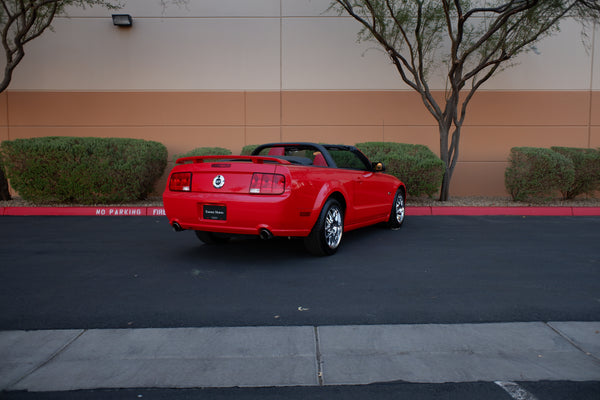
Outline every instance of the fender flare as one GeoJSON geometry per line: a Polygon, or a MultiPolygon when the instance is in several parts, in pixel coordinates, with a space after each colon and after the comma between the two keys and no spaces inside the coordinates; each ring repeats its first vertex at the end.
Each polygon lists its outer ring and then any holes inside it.
{"type": "Polygon", "coordinates": [[[342,206],[344,210],[344,219],[348,208],[349,195],[342,185],[336,185],[328,182],[323,185],[319,191],[317,195],[313,204],[313,212],[311,216],[311,226],[314,226],[318,219],[321,211],[327,200],[332,196],[338,200],[342,206]]]}

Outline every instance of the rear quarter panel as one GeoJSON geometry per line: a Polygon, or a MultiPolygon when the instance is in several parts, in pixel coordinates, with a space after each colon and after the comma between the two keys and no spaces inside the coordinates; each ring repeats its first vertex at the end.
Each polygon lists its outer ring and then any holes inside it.
{"type": "Polygon", "coordinates": [[[345,230],[350,230],[359,227],[387,220],[390,213],[394,195],[397,189],[401,184],[399,180],[392,176],[381,173],[372,173],[372,187],[376,189],[373,195],[373,200],[377,206],[372,208],[371,214],[366,215],[357,207],[356,196],[357,177],[367,173],[359,171],[330,168],[288,166],[292,180],[291,193],[299,212],[310,213],[311,224],[316,223],[320,212],[328,198],[337,193],[343,197],[345,209],[345,230]]]}

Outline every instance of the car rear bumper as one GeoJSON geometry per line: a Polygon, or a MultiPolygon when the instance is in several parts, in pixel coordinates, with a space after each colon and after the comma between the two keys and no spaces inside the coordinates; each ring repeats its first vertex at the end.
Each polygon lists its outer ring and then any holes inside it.
{"type": "Polygon", "coordinates": [[[274,236],[290,236],[299,237],[308,236],[316,219],[315,212],[311,210],[301,209],[295,206],[289,194],[279,195],[226,194],[217,196],[213,193],[209,194],[166,191],[163,195],[163,199],[165,211],[171,225],[178,224],[182,229],[235,234],[258,235],[266,229],[274,236]],[[204,206],[222,206],[226,214],[223,220],[205,218],[204,206]]]}

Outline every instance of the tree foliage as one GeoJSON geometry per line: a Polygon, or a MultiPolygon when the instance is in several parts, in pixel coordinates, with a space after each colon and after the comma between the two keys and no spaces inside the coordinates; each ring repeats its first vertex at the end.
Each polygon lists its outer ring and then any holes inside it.
{"type": "Polygon", "coordinates": [[[461,130],[465,119],[468,105],[476,91],[500,70],[511,65],[519,54],[533,50],[537,42],[559,31],[560,20],[572,17],[588,27],[600,20],[600,0],[352,0],[333,0],[331,7],[341,14],[347,13],[362,24],[359,40],[376,41],[389,56],[404,82],[420,94],[423,103],[438,123],[440,138],[440,156],[447,166],[439,200],[448,200],[451,178],[458,159],[461,130]],[[431,71],[444,64],[446,85],[443,97],[436,95],[430,85],[431,71]]]}

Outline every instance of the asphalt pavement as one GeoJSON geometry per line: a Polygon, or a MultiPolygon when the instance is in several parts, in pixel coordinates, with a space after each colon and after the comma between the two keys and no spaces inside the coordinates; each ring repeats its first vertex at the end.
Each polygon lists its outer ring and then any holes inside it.
{"type": "Polygon", "coordinates": [[[0,293],[0,330],[168,328],[178,327],[299,326],[411,324],[438,324],[551,321],[600,321],[600,217],[411,217],[398,232],[375,227],[348,232],[337,254],[332,257],[312,257],[305,252],[301,240],[239,240],[223,246],[203,246],[192,232],[173,232],[163,217],[0,217],[0,224],[0,280],[4,286],[0,293]]]}
{"type": "MultiPolygon", "coordinates": [[[[493,382],[499,398],[511,398],[529,382],[600,382],[600,218],[592,217],[414,217],[398,232],[371,228],[349,233],[337,256],[312,259],[296,241],[237,241],[225,246],[200,246],[188,231],[177,235],[163,226],[163,218],[95,219],[91,217],[0,217],[0,278],[5,289],[0,293],[0,390],[11,397],[20,393],[125,388],[322,387],[356,387],[383,382],[406,382],[426,384],[493,382]]],[[[599,390],[594,383],[587,393],[599,390]]]]}

